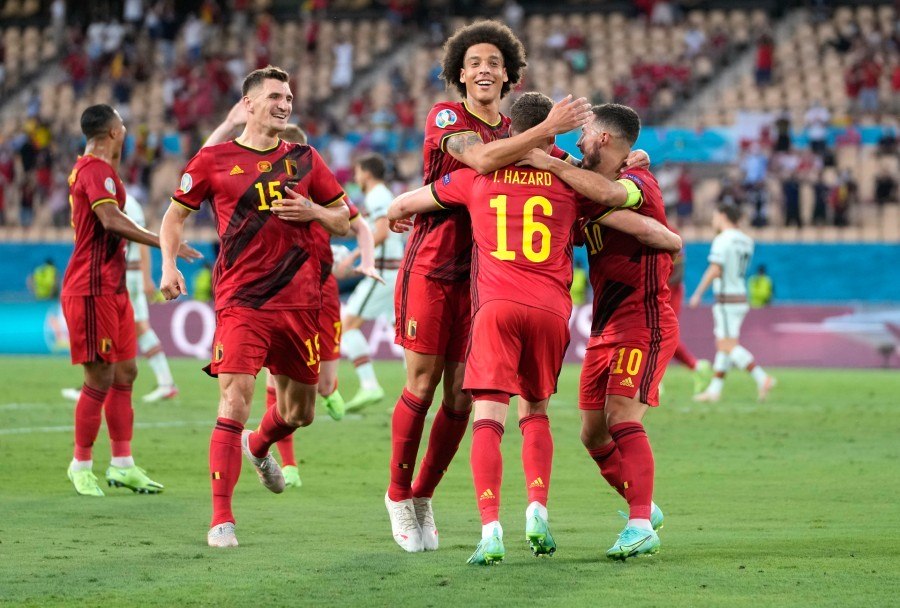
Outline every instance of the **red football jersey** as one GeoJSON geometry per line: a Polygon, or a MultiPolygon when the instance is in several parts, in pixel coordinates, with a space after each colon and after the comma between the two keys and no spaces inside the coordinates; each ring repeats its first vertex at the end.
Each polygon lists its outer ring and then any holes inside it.
{"type": "MultiPolygon", "coordinates": [[[[589,261],[590,279],[594,294],[592,336],[634,328],[661,328],[677,325],[677,319],[669,304],[670,292],[667,283],[673,267],[671,254],[642,245],[636,238],[621,232],[605,228],[596,220],[587,223],[583,230],[589,261]]],[[[667,226],[662,196],[656,178],[647,169],[630,169],[619,178],[631,180],[642,192],[642,201],[638,207],[614,212],[636,212],[653,218],[667,226]]]]}
{"type": "Polygon", "coordinates": [[[600,214],[606,209],[585,200],[560,179],[546,171],[512,165],[484,176],[468,168],[455,171],[434,182],[431,187],[435,200],[444,207],[465,206],[471,218],[475,251],[472,262],[472,295],[473,311],[492,300],[507,300],[555,313],[568,320],[573,306],[569,290],[572,277],[572,231],[580,216],[600,214]]]}
{"type": "MultiPolygon", "coordinates": [[[[466,281],[469,277],[471,261],[472,231],[468,214],[462,209],[449,209],[444,211],[418,215],[413,231],[409,239],[403,262],[403,270],[447,281],[466,281]]],[[[424,160],[424,184],[428,184],[455,170],[465,168],[465,165],[446,152],[446,140],[451,136],[463,133],[477,133],[485,144],[508,136],[510,119],[502,114],[498,123],[491,125],[470,111],[464,102],[440,102],[432,108],[426,121],[423,152],[424,160]]]]}
{"type": "Polygon", "coordinates": [[[186,166],[180,187],[171,198],[190,209],[198,210],[204,200],[209,200],[215,214],[221,246],[213,274],[216,310],[236,306],[269,309],[315,309],[321,306],[320,256],[310,224],[283,221],[271,213],[271,206],[283,198],[285,185],[296,184],[291,188],[321,206],[343,204],[343,190],[316,150],[309,146],[280,141],[270,150],[255,150],[230,141],[201,149],[186,166]]]}
{"type": "MultiPolygon", "coordinates": [[[[332,272],[332,268],[334,263],[334,259],[331,247],[331,234],[316,222],[312,222],[311,228],[315,242],[320,262],[321,275],[321,281],[324,283],[332,272]]],[[[351,222],[360,216],[357,208],[348,198],[347,203],[349,210],[349,219],[351,222]]]]}
{"type": "Polygon", "coordinates": [[[61,294],[65,296],[95,296],[121,293],[125,291],[125,239],[106,230],[93,210],[99,205],[107,203],[116,204],[120,210],[124,209],[126,195],[124,185],[110,164],[89,154],[78,159],[68,179],[70,193],[71,223],[75,232],[75,246],[63,279],[61,294]]]}

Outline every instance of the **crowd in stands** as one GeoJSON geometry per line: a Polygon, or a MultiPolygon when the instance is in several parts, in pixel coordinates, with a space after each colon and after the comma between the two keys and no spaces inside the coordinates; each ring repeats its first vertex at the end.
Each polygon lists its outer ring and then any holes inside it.
{"type": "MultiPolygon", "coordinates": [[[[365,150],[387,154],[395,190],[419,182],[421,174],[421,129],[431,104],[449,96],[440,77],[441,43],[467,19],[449,15],[451,2],[306,2],[288,19],[270,13],[264,0],[203,1],[196,12],[181,14],[175,0],[129,0],[95,4],[118,9],[115,18],[100,18],[88,11],[65,15],[66,2],[54,1],[48,9],[54,19],[42,30],[32,26],[4,29],[2,50],[9,59],[11,44],[32,39],[31,64],[15,69],[21,75],[42,62],[49,64],[29,86],[14,86],[0,130],[0,225],[62,228],[68,225],[67,176],[83,144],[77,116],[90,103],[111,102],[122,114],[130,133],[121,173],[130,190],[147,204],[150,221],[158,220],[184,164],[239,97],[240,82],[247,71],[271,63],[287,68],[293,76],[294,115],[343,182],[351,180],[353,158],[365,150]],[[380,8],[380,18],[332,19],[326,9],[354,10],[380,8]]],[[[647,124],[657,124],[744,52],[755,53],[754,90],[776,89],[791,77],[778,55],[782,46],[774,41],[769,17],[762,10],[688,10],[670,0],[636,0],[634,15],[603,11],[546,14],[532,11],[529,2],[501,0],[488,2],[522,38],[530,55],[525,80],[507,103],[524,90],[540,89],[558,100],[570,92],[600,102],[615,101],[636,107],[647,124]]],[[[777,223],[842,225],[859,221],[853,210],[861,201],[896,202],[895,127],[885,129],[883,151],[862,174],[848,162],[857,117],[889,125],[900,96],[897,36],[844,17],[821,21],[824,52],[847,55],[846,96],[853,101],[848,114],[836,111],[833,98],[807,101],[800,121],[793,105],[775,128],[742,145],[739,162],[711,200],[730,198],[747,206],[755,226],[777,223]],[[836,146],[827,136],[835,123],[851,127],[836,146]],[[794,144],[791,133],[801,133],[810,146],[794,144]],[[813,192],[815,203],[794,203],[813,192]]],[[[670,188],[673,213],[684,226],[706,220],[695,208],[703,192],[692,172],[676,167],[657,167],[670,188]]]]}

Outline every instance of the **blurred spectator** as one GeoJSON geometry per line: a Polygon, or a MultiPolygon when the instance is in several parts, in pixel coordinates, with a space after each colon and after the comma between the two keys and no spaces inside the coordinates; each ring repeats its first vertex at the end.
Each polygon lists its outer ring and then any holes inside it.
{"type": "Polygon", "coordinates": [[[858,204],[858,186],[849,170],[844,170],[841,174],[837,184],[831,189],[830,200],[833,212],[833,221],[835,226],[840,227],[847,227],[850,223],[850,210],[858,204]]]}
{"type": "Polygon", "coordinates": [[[824,179],[824,171],[819,171],[816,179],[813,183],[813,208],[811,220],[811,224],[815,226],[824,226],[828,224],[827,212],[831,189],[824,179]]]}
{"type": "Polygon", "coordinates": [[[828,127],[831,117],[830,112],[827,108],[823,106],[820,100],[816,100],[804,115],[804,125],[807,133],[810,149],[817,154],[822,155],[827,148],[827,139],[828,127]]]}
{"type": "Polygon", "coordinates": [[[751,308],[761,308],[767,306],[771,303],[774,296],[774,285],[771,278],[767,273],[767,268],[763,265],[759,265],[756,273],[749,278],[748,283],[748,295],[751,308]]]}
{"type": "Polygon", "coordinates": [[[763,34],[757,41],[756,59],[755,68],[755,78],[757,86],[763,87],[771,84],[774,66],[774,41],[769,34],[763,34]]]}
{"type": "Polygon", "coordinates": [[[675,20],[675,8],[670,0],[660,0],[655,2],[651,11],[650,18],[651,23],[654,25],[666,27],[674,25],[675,20]]]}
{"type": "Polygon", "coordinates": [[[504,5],[503,10],[503,20],[513,31],[518,33],[520,32],[524,17],[524,10],[520,4],[514,0],[507,0],[504,5]]]}
{"type": "Polygon", "coordinates": [[[678,200],[676,209],[679,225],[690,224],[692,221],[694,194],[693,185],[693,179],[688,168],[686,166],[682,168],[677,181],[678,200]]]}
{"type": "Polygon", "coordinates": [[[698,25],[691,25],[686,31],[684,35],[684,40],[686,48],[686,52],[687,58],[692,59],[702,52],[706,43],[706,36],[702,28],[698,25]]]}
{"type": "Polygon", "coordinates": [[[879,107],[879,84],[882,68],[880,63],[871,55],[867,54],[859,65],[850,68],[857,71],[859,82],[858,99],[860,111],[866,113],[874,113],[878,111],[879,107]]]}
{"type": "Polygon", "coordinates": [[[50,300],[58,297],[60,281],[57,268],[52,258],[47,258],[44,263],[37,267],[28,278],[28,287],[32,292],[36,300],[50,300]]]}
{"type": "Polygon", "coordinates": [[[212,302],[212,269],[209,262],[204,262],[202,267],[195,273],[192,280],[191,293],[194,300],[205,302],[212,302]]]}
{"type": "Polygon", "coordinates": [[[795,172],[791,172],[787,176],[783,178],[781,183],[784,206],[785,227],[794,225],[798,228],[802,228],[802,221],[800,213],[800,182],[795,172]]]}
{"type": "Polygon", "coordinates": [[[346,88],[351,84],[353,75],[353,56],[354,48],[352,43],[348,40],[343,40],[335,45],[333,50],[334,54],[334,67],[332,72],[331,83],[332,88],[336,91],[340,91],[346,88]]]}
{"type": "Polygon", "coordinates": [[[896,178],[888,167],[882,166],[877,174],[876,173],[874,192],[875,201],[880,209],[886,204],[899,202],[897,193],[898,183],[896,178]]]}
{"type": "Polygon", "coordinates": [[[751,205],[753,210],[752,225],[758,227],[768,225],[768,198],[766,188],[766,181],[768,170],[768,158],[758,143],[753,142],[744,157],[741,166],[744,176],[743,184],[747,202],[751,205]]]}
{"type": "Polygon", "coordinates": [[[790,113],[784,111],[775,121],[775,125],[776,135],[773,150],[775,153],[784,152],[789,152],[792,148],[791,124],[790,119],[790,113]]]}

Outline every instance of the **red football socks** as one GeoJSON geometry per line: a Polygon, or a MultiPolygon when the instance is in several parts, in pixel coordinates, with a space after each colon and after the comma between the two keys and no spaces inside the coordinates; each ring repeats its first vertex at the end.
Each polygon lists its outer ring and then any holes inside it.
{"type": "Polygon", "coordinates": [[[500,422],[489,419],[483,419],[473,422],[473,434],[471,452],[471,466],[477,502],[481,517],[482,526],[499,519],[500,501],[500,492],[503,468],[502,455],[500,447],[505,427],[500,422]]]}
{"type": "Polygon", "coordinates": [[[92,460],[92,447],[98,435],[102,417],[102,409],[107,393],[90,387],[84,384],[75,409],[75,436],[74,459],[80,461],[87,461],[92,460]]]}
{"type": "Polygon", "coordinates": [[[696,357],[687,349],[683,342],[679,342],[673,357],[678,361],[685,365],[689,369],[694,370],[697,363],[696,357]]]}
{"type": "Polygon", "coordinates": [[[435,489],[444,475],[457,451],[460,443],[467,429],[470,411],[455,411],[449,407],[443,402],[436,416],[431,429],[427,450],[419,472],[412,486],[412,496],[432,498],[435,489]]]}
{"type": "Polygon", "coordinates": [[[654,477],[654,462],[651,447],[644,428],[640,422],[624,422],[611,426],[609,430],[621,456],[620,464],[622,481],[624,487],[625,497],[629,505],[630,519],[650,519],[654,477]]]}
{"type": "Polygon", "coordinates": [[[523,437],[522,456],[527,492],[527,500],[529,504],[536,501],[545,506],[547,505],[553,454],[553,440],[550,428],[548,416],[544,414],[532,414],[519,419],[519,426],[523,437]]]}
{"type": "Polygon", "coordinates": [[[279,413],[277,407],[268,408],[263,417],[257,430],[250,434],[248,442],[250,451],[255,457],[262,458],[267,455],[272,445],[291,435],[297,428],[286,423],[279,413]]]}
{"type": "Polygon", "coordinates": [[[621,471],[620,466],[621,456],[617,448],[615,441],[612,441],[596,449],[589,449],[588,452],[592,459],[596,462],[600,469],[601,474],[608,483],[624,498],[625,494],[621,476],[621,471]]]}
{"type": "MultiPolygon", "coordinates": [[[[276,442],[276,446],[282,461],[282,466],[296,466],[296,460],[294,452],[294,444],[293,433],[276,442]]],[[[267,410],[274,408],[277,400],[275,387],[267,387],[266,392],[266,404],[267,410]]]]}
{"type": "Polygon", "coordinates": [[[104,411],[111,443],[111,457],[126,457],[131,456],[131,442],[133,435],[133,426],[134,414],[132,406],[132,385],[113,384],[107,394],[104,404],[104,411]]]}
{"type": "Polygon", "coordinates": [[[227,522],[235,522],[231,507],[233,490],[239,477],[242,463],[241,442],[241,436],[244,426],[239,422],[226,418],[219,417],[211,436],[209,452],[209,465],[211,477],[213,512],[211,527],[227,522]]]}
{"type": "Polygon", "coordinates": [[[390,484],[388,490],[388,497],[395,502],[412,498],[411,482],[419,445],[423,432],[425,417],[432,402],[419,399],[405,388],[394,409],[392,417],[392,452],[390,466],[390,484]]]}

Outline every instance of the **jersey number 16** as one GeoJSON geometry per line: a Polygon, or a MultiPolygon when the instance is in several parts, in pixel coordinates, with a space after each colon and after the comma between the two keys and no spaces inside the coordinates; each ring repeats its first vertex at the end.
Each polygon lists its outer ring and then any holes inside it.
{"type": "MultiPolygon", "coordinates": [[[[534,219],[535,210],[539,208],[545,216],[552,216],[553,210],[551,203],[547,198],[540,196],[532,196],[524,203],[523,216],[522,251],[528,261],[539,263],[548,259],[551,248],[551,234],[548,227],[534,219]],[[535,250],[534,243],[535,234],[540,235],[539,247],[535,250]]],[[[508,248],[507,213],[507,195],[498,195],[490,200],[490,207],[496,210],[497,228],[497,249],[490,254],[498,259],[505,261],[511,261],[516,259],[517,252],[508,248]]]]}

